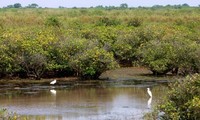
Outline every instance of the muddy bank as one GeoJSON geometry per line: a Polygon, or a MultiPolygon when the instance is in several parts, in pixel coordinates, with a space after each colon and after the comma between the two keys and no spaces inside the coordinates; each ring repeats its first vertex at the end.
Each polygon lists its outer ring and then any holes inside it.
{"type": "Polygon", "coordinates": [[[0,80],[0,84],[3,85],[14,85],[21,86],[34,84],[43,85],[49,85],[50,81],[57,79],[58,82],[55,84],[60,85],[73,83],[79,81],[83,81],[86,83],[89,81],[89,83],[96,84],[98,84],[95,82],[99,81],[97,82],[104,80],[109,80],[117,82],[123,81],[127,81],[144,82],[171,82],[175,80],[181,78],[177,76],[168,75],[162,76],[153,76],[150,70],[149,70],[145,68],[135,67],[124,67],[126,68],[121,68],[104,72],[99,78],[99,80],[85,80],[81,80],[77,77],[71,77],[57,78],[43,79],[39,80],[27,79],[18,79],[20,78],[12,79],[4,79],[0,80]]]}
{"type": "Polygon", "coordinates": [[[180,79],[182,77],[180,76],[174,76],[170,74],[165,75],[161,76],[153,76],[152,72],[146,68],[140,67],[123,67],[125,68],[121,68],[114,70],[110,70],[103,73],[99,78],[101,79],[118,80],[133,80],[137,81],[135,80],[146,81],[170,81],[168,82],[173,81],[176,79],[180,79]]]}

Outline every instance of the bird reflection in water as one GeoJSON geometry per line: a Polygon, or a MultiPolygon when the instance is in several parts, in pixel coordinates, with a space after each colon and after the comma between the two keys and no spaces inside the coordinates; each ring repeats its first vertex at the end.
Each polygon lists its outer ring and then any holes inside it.
{"type": "Polygon", "coordinates": [[[150,97],[147,103],[148,110],[149,109],[151,108],[152,98],[153,97],[150,97]]]}
{"type": "Polygon", "coordinates": [[[56,90],[52,89],[49,91],[54,95],[56,95],[56,90]]]}

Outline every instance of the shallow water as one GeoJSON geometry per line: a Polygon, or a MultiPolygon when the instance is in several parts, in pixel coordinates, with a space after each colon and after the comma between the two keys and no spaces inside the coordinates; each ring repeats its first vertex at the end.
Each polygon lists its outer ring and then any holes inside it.
{"type": "Polygon", "coordinates": [[[111,120],[123,120],[142,119],[144,113],[151,111],[152,107],[163,97],[168,89],[166,85],[154,83],[155,82],[144,82],[139,84],[132,81],[98,81],[98,85],[96,82],[84,81],[86,82],[77,82],[74,84],[69,85],[69,84],[56,85],[52,86],[48,85],[44,86],[38,85],[33,85],[24,87],[12,86],[14,87],[4,86],[0,86],[0,107],[6,108],[10,111],[26,117],[32,120],[111,120]],[[152,99],[148,96],[146,88],[150,87],[153,95],[152,99]]]}

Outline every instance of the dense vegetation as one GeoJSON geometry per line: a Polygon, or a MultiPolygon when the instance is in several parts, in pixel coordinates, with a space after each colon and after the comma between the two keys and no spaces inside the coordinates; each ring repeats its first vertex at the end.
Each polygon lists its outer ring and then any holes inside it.
{"type": "MultiPolygon", "coordinates": [[[[5,120],[18,120],[18,115],[14,113],[10,113],[5,109],[0,109],[0,119],[5,120]]],[[[26,120],[25,117],[24,120],[26,120]]]]}
{"type": "Polygon", "coordinates": [[[53,77],[73,75],[79,76],[85,78],[97,78],[103,72],[107,70],[116,68],[120,66],[143,66],[147,67],[156,75],[171,72],[175,74],[187,74],[200,72],[200,15],[200,8],[185,7],[187,8],[156,8],[114,9],[103,9],[99,8],[81,9],[48,9],[40,8],[36,9],[26,8],[8,8],[0,9],[0,77],[12,76],[25,77],[33,77],[37,79],[48,76],[53,77]]]}
{"type": "Polygon", "coordinates": [[[168,94],[164,101],[159,105],[158,106],[156,111],[151,114],[149,114],[147,115],[149,119],[157,119],[157,117],[164,120],[199,120],[200,118],[200,75],[198,74],[195,75],[186,77],[186,79],[181,81],[177,81],[176,83],[171,85],[171,89],[168,94]]]}

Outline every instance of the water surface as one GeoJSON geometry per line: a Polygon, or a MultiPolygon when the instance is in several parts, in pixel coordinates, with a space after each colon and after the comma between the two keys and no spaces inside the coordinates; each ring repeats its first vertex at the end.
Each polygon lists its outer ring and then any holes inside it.
{"type": "Polygon", "coordinates": [[[139,84],[132,81],[120,81],[116,82],[108,81],[98,81],[98,84],[90,81],[86,81],[84,82],[77,82],[74,84],[69,85],[69,84],[56,85],[52,86],[48,85],[33,85],[24,87],[14,86],[11,87],[7,86],[0,86],[0,107],[6,108],[10,111],[15,112],[20,115],[25,116],[32,120],[96,120],[108,120],[110,119],[115,120],[119,120],[142,119],[144,113],[151,111],[152,107],[156,104],[158,100],[162,98],[166,92],[167,88],[166,85],[160,84],[153,82],[150,83],[148,82],[141,83],[139,84]],[[148,96],[146,88],[150,87],[153,95],[152,99],[148,96]]]}

